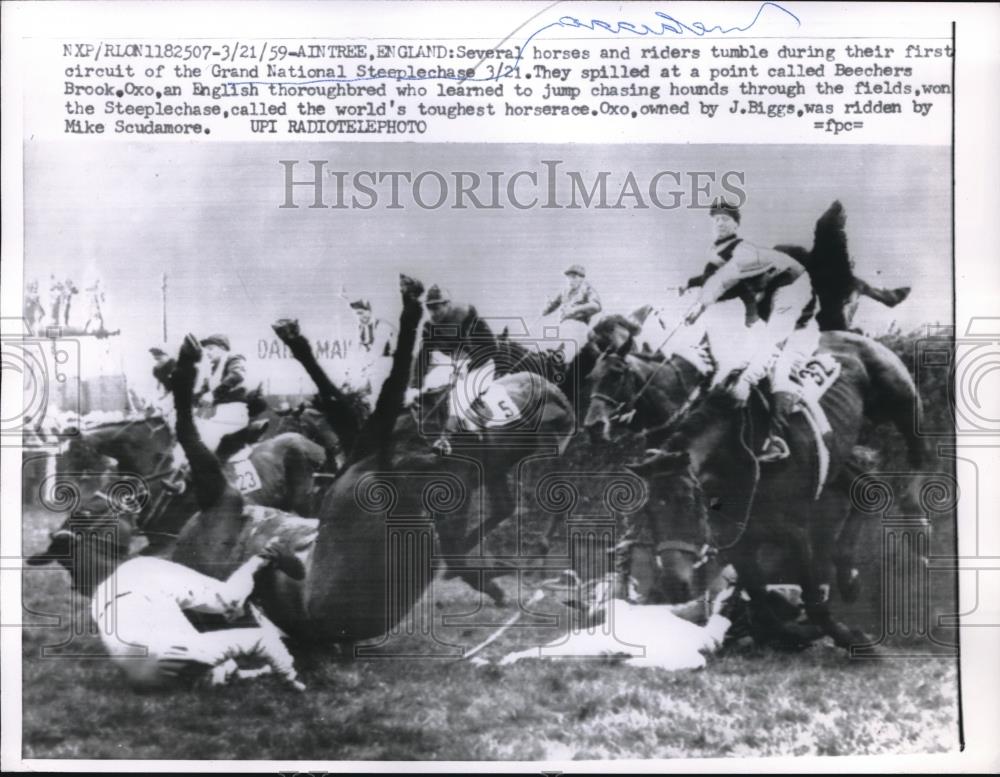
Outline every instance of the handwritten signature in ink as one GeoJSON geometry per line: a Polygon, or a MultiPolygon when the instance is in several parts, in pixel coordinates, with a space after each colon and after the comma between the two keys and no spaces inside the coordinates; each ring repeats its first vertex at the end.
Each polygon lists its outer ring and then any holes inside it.
{"type": "Polygon", "coordinates": [[[626,34],[645,36],[683,35],[690,33],[700,37],[713,34],[726,35],[738,32],[746,32],[755,27],[767,10],[771,9],[794,20],[797,26],[801,25],[800,18],[779,3],[767,1],[760,4],[753,18],[747,24],[725,27],[720,24],[708,25],[700,21],[685,23],[670,14],[660,11],[653,13],[658,21],[652,23],[623,21],[608,22],[600,19],[587,20],[567,15],[536,30],[518,47],[518,54],[511,65],[498,67],[492,75],[477,78],[473,76],[417,75],[408,76],[394,74],[390,76],[369,75],[354,77],[313,79],[309,80],[298,79],[290,81],[271,80],[230,81],[229,85],[266,84],[303,85],[322,83],[345,83],[362,81],[383,80],[388,77],[398,81],[440,80],[479,81],[494,81],[515,75],[529,43],[538,36],[551,29],[580,29],[610,33],[615,35],[626,34]]]}

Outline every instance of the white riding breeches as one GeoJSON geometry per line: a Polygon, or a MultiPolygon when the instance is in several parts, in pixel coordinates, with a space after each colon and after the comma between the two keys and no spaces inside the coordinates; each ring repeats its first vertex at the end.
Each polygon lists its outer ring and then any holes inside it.
{"type": "Polygon", "coordinates": [[[558,327],[558,337],[550,339],[542,337],[538,346],[544,351],[555,351],[562,347],[564,348],[567,361],[572,360],[588,342],[590,330],[590,326],[582,321],[574,320],[564,320],[556,324],[546,322],[544,328],[558,327]],[[572,348],[568,345],[563,345],[568,339],[576,346],[572,348]]]}
{"type": "Polygon", "coordinates": [[[255,613],[259,626],[246,628],[227,628],[200,633],[184,615],[183,608],[223,614],[232,611],[239,612],[253,589],[253,567],[246,565],[225,581],[216,580],[185,567],[160,559],[138,557],[119,567],[120,577],[115,573],[96,590],[92,605],[92,614],[106,650],[134,687],[161,687],[171,684],[188,667],[194,675],[238,656],[257,656],[267,661],[278,673],[291,678],[295,677],[293,659],[281,640],[279,630],[259,613],[255,613]]]}
{"type": "Polygon", "coordinates": [[[691,343],[699,340],[702,333],[707,334],[710,351],[716,363],[716,371],[712,382],[716,383],[723,381],[734,371],[742,370],[747,367],[763,336],[764,323],[759,321],[748,327],[746,323],[746,309],[742,300],[734,299],[716,303],[709,307],[690,329],[691,331],[685,339],[691,343]]]}
{"type": "Polygon", "coordinates": [[[804,327],[792,331],[774,362],[771,377],[773,391],[780,391],[798,395],[801,387],[790,379],[794,368],[814,355],[819,346],[820,332],[818,324],[815,319],[810,319],[804,327]]]}
{"type": "Polygon", "coordinates": [[[208,418],[201,417],[196,415],[194,421],[204,444],[212,451],[216,449],[223,436],[236,432],[246,427],[250,421],[246,404],[241,402],[229,402],[214,406],[214,415],[208,418]]]}

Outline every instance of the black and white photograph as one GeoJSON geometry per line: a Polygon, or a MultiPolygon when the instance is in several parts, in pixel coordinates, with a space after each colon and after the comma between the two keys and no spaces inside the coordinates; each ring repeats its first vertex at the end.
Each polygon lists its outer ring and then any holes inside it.
{"type": "MultiPolygon", "coordinates": [[[[968,682],[979,670],[961,652],[968,625],[989,627],[997,613],[988,572],[961,559],[991,557],[989,522],[990,474],[961,449],[995,442],[995,319],[987,309],[960,316],[961,250],[990,253],[992,241],[957,235],[963,207],[992,208],[957,198],[955,142],[851,142],[705,141],[673,129],[659,139],[560,139],[557,133],[488,141],[449,123],[457,139],[340,137],[344,127],[295,137],[169,138],[182,120],[138,109],[153,97],[124,89],[105,104],[133,104],[147,130],[122,130],[91,112],[76,59],[66,71],[62,136],[28,131],[49,109],[24,107],[16,277],[5,253],[3,330],[4,406],[4,529],[20,531],[4,575],[20,584],[15,655],[20,687],[4,686],[20,741],[4,749],[22,764],[175,764],[272,770],[303,762],[347,769],[360,762],[470,763],[650,768],[708,758],[721,769],[787,768],[844,769],[842,756],[960,758],[970,723],[968,682]],[[968,530],[958,514],[972,501],[982,522],[968,530]],[[113,137],[82,138],[100,119],[113,137]]],[[[592,62],[583,74],[596,121],[614,121],[597,96],[625,82],[656,84],[633,41],[630,65],[592,62]]],[[[955,33],[945,27],[941,41],[855,55],[829,48],[826,78],[849,57],[933,57],[955,33]]],[[[284,83],[255,65],[219,72],[232,93],[284,83]]],[[[733,127],[757,102],[734,89],[718,100],[733,127]]],[[[377,90],[383,76],[303,78],[291,72],[281,77],[377,90]]],[[[951,89],[923,113],[948,126],[951,89]]],[[[525,43],[516,83],[542,88],[545,67],[530,81],[525,43]]],[[[436,74],[388,77],[392,83],[431,89],[436,74]]],[[[747,37],[724,41],[738,66],[752,47],[747,37]]],[[[545,82],[553,100],[576,100],[561,79],[545,82]]],[[[479,88],[463,74],[451,93],[479,88]]],[[[748,2],[742,16],[776,12],[748,2]]],[[[822,133],[854,131],[836,119],[822,133]]],[[[805,19],[802,3],[778,13],[805,19]]]]}

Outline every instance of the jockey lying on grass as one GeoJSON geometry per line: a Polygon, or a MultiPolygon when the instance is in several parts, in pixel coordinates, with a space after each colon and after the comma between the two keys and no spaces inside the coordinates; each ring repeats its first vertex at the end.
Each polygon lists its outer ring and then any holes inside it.
{"type": "Polygon", "coordinates": [[[706,665],[705,654],[715,652],[722,644],[735,616],[735,611],[742,603],[741,595],[733,585],[725,586],[713,599],[710,614],[703,626],[695,622],[705,616],[701,601],[678,605],[637,604],[613,596],[614,583],[601,584],[596,593],[596,601],[588,613],[589,625],[542,646],[506,655],[500,663],[504,665],[531,658],[619,657],[634,666],[659,668],[669,670],[699,669],[706,665]]]}
{"type": "MultiPolygon", "coordinates": [[[[694,323],[710,304],[739,297],[747,306],[747,327],[757,316],[765,322],[755,335],[755,342],[733,390],[737,398],[746,401],[753,385],[769,374],[773,392],[772,401],[771,433],[764,445],[758,460],[768,462],[788,458],[788,446],[783,438],[789,417],[799,397],[797,387],[791,379],[792,367],[815,353],[819,340],[819,328],[814,318],[816,303],[810,278],[801,264],[787,254],[754,246],[737,236],[741,215],[735,206],[717,199],[710,210],[715,238],[713,260],[702,277],[691,279],[689,285],[701,285],[701,292],[695,306],[686,318],[688,323],[694,323]]],[[[743,328],[743,323],[731,322],[732,328],[743,328]]]]}
{"type": "Polygon", "coordinates": [[[222,684],[234,677],[253,677],[275,671],[299,691],[306,687],[298,681],[292,658],[282,642],[280,631],[257,609],[249,605],[258,625],[251,627],[230,627],[200,633],[183,613],[189,611],[222,615],[229,622],[244,614],[244,607],[254,588],[254,575],[272,565],[295,579],[304,578],[305,570],[298,558],[276,538],[259,553],[250,558],[225,581],[220,581],[173,562],[153,557],[135,557],[114,568],[118,558],[128,552],[127,543],[115,546],[98,532],[74,533],[64,529],[53,534],[51,546],[44,554],[28,559],[31,565],[46,563],[51,555],[71,556],[70,571],[75,589],[87,596],[93,589],[92,614],[107,652],[124,673],[130,685],[136,688],[162,688],[187,680],[208,679],[212,685],[222,684]],[[239,657],[262,659],[268,666],[254,670],[240,669],[234,660],[239,657]],[[85,545],[76,551],[62,543],[85,545]],[[103,578],[96,586],[89,580],[103,578]]]}

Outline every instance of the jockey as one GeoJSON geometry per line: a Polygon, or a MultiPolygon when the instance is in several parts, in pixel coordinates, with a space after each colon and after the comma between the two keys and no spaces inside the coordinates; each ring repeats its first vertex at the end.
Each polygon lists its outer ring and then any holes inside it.
{"type": "Polygon", "coordinates": [[[371,303],[367,300],[358,299],[348,303],[356,316],[358,325],[357,362],[360,372],[360,387],[366,390],[370,396],[377,395],[378,390],[388,374],[389,366],[393,350],[394,333],[391,327],[382,320],[373,316],[371,303]]]}
{"type": "MultiPolygon", "coordinates": [[[[249,606],[257,625],[199,632],[186,617],[185,611],[220,614],[230,623],[242,614],[255,585],[255,576],[270,566],[299,581],[305,577],[305,568],[289,547],[276,537],[259,553],[249,558],[223,582],[166,559],[142,556],[130,559],[115,568],[116,558],[127,553],[127,547],[112,548],[96,537],[89,542],[96,557],[94,570],[105,579],[93,589],[91,611],[108,655],[124,672],[128,683],[135,688],[163,688],[188,678],[206,677],[212,685],[224,684],[234,677],[254,677],[274,670],[296,690],[304,690],[278,629],[261,612],[249,606]],[[264,660],[271,669],[243,670],[236,665],[235,657],[256,657],[264,660]]],[[[76,589],[85,595],[91,592],[87,583],[76,589]]]]}
{"type": "Polygon", "coordinates": [[[450,413],[462,428],[477,427],[477,417],[463,408],[485,392],[492,383],[495,368],[494,359],[497,352],[496,339],[486,321],[481,318],[474,306],[453,304],[450,292],[434,284],[428,291],[424,303],[430,316],[422,328],[420,357],[414,365],[417,371],[414,382],[418,390],[411,391],[407,402],[416,402],[420,396],[445,391],[461,382],[461,387],[451,394],[450,413]]]}
{"type": "Polygon", "coordinates": [[[568,280],[564,289],[549,301],[543,310],[542,315],[546,316],[559,309],[561,334],[570,338],[576,343],[578,351],[586,343],[591,319],[602,310],[600,297],[592,285],[587,281],[584,267],[578,264],[573,264],[565,270],[564,274],[568,280]]]}
{"type": "Polygon", "coordinates": [[[244,429],[249,423],[247,403],[247,393],[245,385],[246,361],[242,355],[230,353],[230,342],[226,335],[214,334],[200,341],[207,358],[204,363],[208,370],[195,396],[199,403],[200,415],[196,420],[202,438],[208,448],[214,451],[223,436],[244,429]]]}
{"type": "MultiPolygon", "coordinates": [[[[481,318],[474,306],[453,304],[450,293],[435,284],[427,292],[425,305],[431,316],[422,329],[421,357],[418,369],[432,363],[444,364],[440,357],[431,357],[434,352],[450,358],[450,364],[457,366],[462,360],[467,360],[470,373],[491,364],[497,349],[495,336],[486,321],[481,318]]],[[[423,376],[422,387],[426,389],[439,388],[436,384],[441,378],[437,370],[430,370],[423,376]]]]}
{"type": "Polygon", "coordinates": [[[739,297],[747,307],[746,325],[751,325],[758,316],[765,324],[755,336],[755,342],[734,388],[737,399],[747,400],[752,385],[769,373],[772,386],[772,428],[759,456],[761,463],[783,460],[790,453],[783,437],[789,417],[799,398],[799,390],[791,378],[792,366],[814,354],[819,342],[819,328],[815,320],[816,300],[809,275],[800,263],[785,253],[757,247],[738,236],[740,213],[737,207],[717,198],[710,209],[715,239],[709,263],[704,274],[689,281],[689,285],[701,285],[701,294],[687,317],[687,323],[694,323],[710,304],[739,297]]]}

